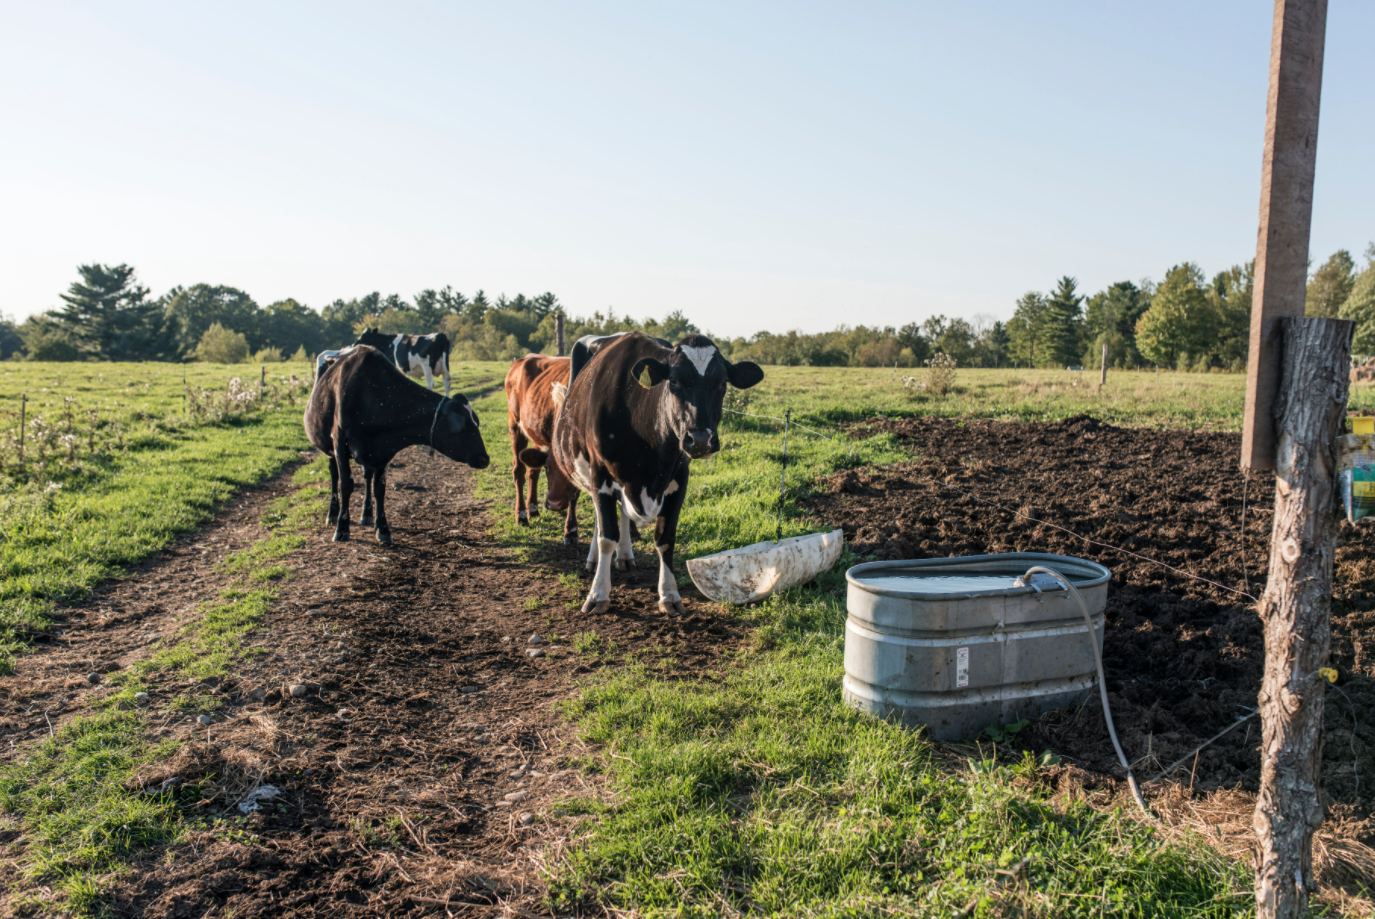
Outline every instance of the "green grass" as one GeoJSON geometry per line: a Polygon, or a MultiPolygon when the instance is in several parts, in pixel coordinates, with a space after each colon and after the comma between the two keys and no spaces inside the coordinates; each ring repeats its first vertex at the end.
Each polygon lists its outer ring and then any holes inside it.
{"type": "MultiPolygon", "coordinates": [[[[100,409],[97,450],[78,449],[74,462],[56,454],[49,456],[37,482],[17,476],[13,455],[0,476],[0,676],[11,670],[10,657],[30,646],[32,633],[48,628],[52,604],[79,599],[98,583],[167,545],[173,537],[206,522],[232,493],[267,478],[309,446],[301,426],[301,402],[225,424],[194,424],[181,414],[182,366],[165,364],[14,364],[0,368],[0,404],[25,391],[31,398],[29,419],[39,412],[61,417],[68,394],[75,397],[78,417],[88,405],[100,409]],[[118,428],[118,441],[108,433],[118,428]]],[[[500,385],[506,367],[496,362],[465,365],[454,374],[454,391],[475,396],[500,385]]],[[[231,376],[256,377],[256,367],[186,364],[189,386],[221,388],[231,376]]],[[[309,366],[272,365],[268,373],[293,374],[309,379],[309,366]]],[[[0,438],[11,435],[4,425],[18,423],[17,411],[0,417],[0,438]]],[[[29,470],[39,461],[30,451],[29,470]]]]}
{"type": "MultiPolygon", "coordinates": [[[[23,873],[29,880],[46,882],[60,894],[59,902],[33,901],[32,909],[61,908],[83,916],[101,911],[110,881],[137,850],[178,840],[195,821],[182,807],[200,798],[193,790],[150,796],[128,785],[140,766],[172,754],[176,744],[153,744],[147,739],[146,710],[133,707],[134,695],[157,676],[168,673],[196,679],[227,676],[245,654],[244,639],[260,626],[277,591],[277,583],[291,573],[280,561],[305,542],[303,537],[289,529],[323,518],[328,498],[319,484],[326,468],[323,457],[293,474],[296,490],[274,502],[263,520],[275,533],[227,559],[222,566],[231,576],[231,583],[197,609],[159,651],[123,670],[107,675],[116,691],[103,698],[97,711],[74,719],[53,738],[0,770],[0,809],[14,815],[24,829],[18,847],[23,873]]],[[[185,716],[217,710],[224,702],[220,696],[193,693],[176,697],[167,704],[167,711],[185,716]]]]}
{"type": "MultiPolygon", "coordinates": [[[[844,572],[851,556],[815,583],[734,614],[755,627],[753,645],[703,680],[663,679],[656,668],[634,662],[591,679],[569,711],[588,739],[613,752],[595,764],[608,773],[614,804],[585,799],[567,802],[568,810],[588,815],[567,858],[550,873],[551,898],[557,909],[622,910],[640,915],[686,917],[749,914],[788,916],[954,915],[974,901],[977,915],[1116,916],[1249,916],[1250,878],[1245,866],[1224,859],[1198,839],[1170,843],[1132,815],[1104,813],[1053,796],[1038,763],[985,743],[988,759],[958,770],[936,760],[923,736],[856,713],[842,705],[844,572]],[[999,873],[1029,857],[1025,883],[999,885],[999,873]]],[[[1239,430],[1243,381],[1238,377],[1113,374],[1105,393],[1069,384],[1083,375],[962,370],[958,390],[942,400],[909,397],[890,371],[768,368],[745,409],[760,416],[793,415],[784,535],[815,530],[795,504],[816,478],[842,468],[908,459],[911,455],[886,434],[851,442],[837,425],[882,415],[937,414],[955,417],[1053,421],[1084,412],[1121,424],[1239,430]]],[[[772,418],[728,416],[722,427],[723,452],[694,465],[679,537],[680,560],[774,537],[783,435],[772,418]]],[[[496,534],[532,556],[559,539],[562,515],[543,513],[529,529],[515,526],[509,460],[478,474],[479,494],[495,499],[496,534]]],[[[606,654],[595,631],[577,633],[572,649],[588,659],[606,654]]],[[[564,572],[560,584],[586,588],[576,572],[564,572]]],[[[583,507],[582,537],[590,538],[592,508],[583,507]]]]}

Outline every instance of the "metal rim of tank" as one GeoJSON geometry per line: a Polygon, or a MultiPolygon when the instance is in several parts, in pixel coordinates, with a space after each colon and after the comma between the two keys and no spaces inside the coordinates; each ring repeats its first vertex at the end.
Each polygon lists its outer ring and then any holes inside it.
{"type": "Polygon", "coordinates": [[[884,588],[859,579],[865,576],[898,569],[975,569],[969,574],[994,564],[1008,572],[1020,565],[1019,575],[1032,566],[1048,567],[1061,573],[1081,591],[1108,583],[1112,572],[1101,564],[1086,559],[1049,553],[1019,552],[997,554],[924,559],[868,562],[853,566],[846,573],[847,583],[853,587],[875,595],[906,599],[949,600],[969,597],[1014,596],[1033,593],[1036,589],[1029,586],[953,592],[926,592],[905,588],[884,588]]]}

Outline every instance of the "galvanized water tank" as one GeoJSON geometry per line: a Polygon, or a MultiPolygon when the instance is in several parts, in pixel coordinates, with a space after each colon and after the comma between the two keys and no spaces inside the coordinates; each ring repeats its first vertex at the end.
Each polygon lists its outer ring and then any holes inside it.
{"type": "Polygon", "coordinates": [[[1094,621],[1095,637],[1101,650],[1109,569],[1088,560],[1042,553],[1009,553],[994,555],[860,564],[849,569],[845,653],[844,700],[857,709],[913,726],[924,725],[933,739],[954,740],[972,737],[989,725],[1006,724],[1078,703],[1097,684],[1094,660],[1082,612],[1063,587],[1046,576],[1034,582],[1041,590],[1012,583],[1034,565],[1054,569],[1076,585],[1094,621]]]}

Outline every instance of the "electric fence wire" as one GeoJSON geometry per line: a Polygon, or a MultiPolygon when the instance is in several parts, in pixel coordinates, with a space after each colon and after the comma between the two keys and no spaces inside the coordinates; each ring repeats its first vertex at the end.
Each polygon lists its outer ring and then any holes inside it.
{"type": "MultiPolygon", "coordinates": [[[[1185,571],[1169,564],[1122,547],[1096,540],[1063,526],[1036,518],[951,484],[904,469],[910,477],[934,485],[939,488],[949,489],[978,502],[1040,525],[1063,532],[1090,545],[1125,555],[1166,569],[1182,577],[1210,585],[1226,592],[1258,602],[1258,598],[1246,591],[1236,589],[1207,578],[1185,571]]],[[[833,436],[823,434],[792,421],[791,425],[818,437],[844,445],[844,442],[833,436]]],[[[771,416],[728,409],[723,410],[732,414],[781,421],[785,420],[771,416]]]]}

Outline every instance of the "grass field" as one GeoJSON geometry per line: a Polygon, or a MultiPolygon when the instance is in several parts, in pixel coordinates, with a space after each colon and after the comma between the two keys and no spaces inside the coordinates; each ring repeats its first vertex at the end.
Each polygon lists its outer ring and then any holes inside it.
{"type": "MultiPolygon", "coordinates": [[[[590,741],[617,752],[591,764],[608,773],[616,802],[570,801],[567,809],[589,815],[571,850],[550,872],[552,905],[678,916],[761,914],[798,916],[950,915],[973,903],[976,915],[1238,916],[1251,914],[1249,871],[1194,839],[1168,841],[1132,817],[1057,800],[1035,780],[1040,766],[993,749],[958,769],[938,760],[922,737],[860,716],[841,705],[845,564],[816,582],[735,614],[754,628],[754,641],[720,680],[668,681],[632,660],[591,681],[568,711],[590,741]],[[1028,858],[1033,870],[1016,903],[997,891],[998,873],[1028,858]]],[[[0,633],[10,654],[20,652],[53,601],[74,596],[207,519],[227,496],[283,467],[305,444],[296,406],[211,424],[180,416],[180,369],[151,365],[3,365],[0,400],[27,391],[40,413],[62,414],[69,395],[123,428],[114,448],[51,458],[42,480],[10,473],[0,493],[0,633]]],[[[907,456],[886,434],[850,442],[837,425],[896,413],[1048,420],[1084,413],[1126,425],[1239,430],[1243,379],[1219,376],[1114,374],[1101,394],[1078,374],[1013,371],[961,371],[956,390],[944,399],[911,398],[890,371],[767,367],[765,380],[723,427],[723,453],[695,465],[680,533],[680,559],[772,537],[777,523],[782,414],[792,412],[784,533],[814,530],[795,503],[815,479],[838,468],[896,461],[907,456]]],[[[26,871],[59,879],[69,908],[98,912],[103,882],[133,851],[183,834],[194,794],[145,798],[120,789],[139,764],[167,753],[144,740],[142,712],[114,705],[71,723],[33,755],[0,772],[0,806],[27,822],[26,871]]],[[[298,493],[273,511],[275,536],[226,563],[235,582],[191,619],[173,645],[120,676],[122,701],[155,669],[201,677],[225,672],[269,607],[283,556],[295,549],[302,515],[319,512],[321,465],[297,472],[298,493]]],[[[558,539],[558,515],[544,514],[530,530],[514,527],[503,393],[476,401],[493,465],[476,476],[479,496],[492,498],[497,535],[538,559],[541,547],[558,539]]],[[[455,388],[475,396],[500,386],[504,365],[458,367],[455,388]]],[[[247,368],[191,366],[190,380],[202,388],[220,387],[247,368]]],[[[1352,407],[1375,406],[1371,387],[1360,388],[1352,407]]]]}
{"type": "MultiPolygon", "coordinates": [[[[260,369],[249,365],[53,364],[12,362],[0,366],[0,436],[10,448],[0,453],[0,672],[7,672],[9,656],[26,646],[26,635],[45,627],[52,603],[79,597],[100,581],[166,545],[173,536],[206,521],[218,505],[238,489],[269,477],[308,446],[301,425],[303,391],[266,409],[218,421],[183,413],[183,371],[192,390],[220,392],[237,376],[256,390],[260,369]],[[26,394],[27,458],[21,472],[16,451],[20,394],[26,394]],[[65,432],[70,418],[70,441],[63,443],[61,433],[44,448],[35,445],[35,430],[65,432]]],[[[500,385],[506,367],[494,363],[463,366],[454,377],[454,391],[476,395],[500,385]]],[[[310,365],[273,364],[268,369],[269,389],[294,374],[300,382],[311,379],[310,365]]]]}
{"type": "MultiPolygon", "coordinates": [[[[957,771],[934,760],[930,745],[913,733],[857,715],[842,704],[844,569],[855,561],[848,556],[816,585],[792,590],[736,615],[756,627],[756,642],[722,681],[665,681],[635,664],[588,683],[582,698],[568,708],[589,739],[617,753],[597,763],[610,773],[616,804],[584,800],[570,806],[594,819],[551,876],[553,903],[561,909],[606,907],[651,916],[784,915],[788,916],[953,915],[974,902],[977,915],[1132,916],[1233,916],[1250,914],[1250,876],[1245,866],[1224,860],[1197,838],[1169,844],[1133,817],[1055,801],[1035,783],[1038,765],[986,746],[986,758],[957,771]],[[1029,858],[1035,880],[1015,901],[993,895],[1001,870],[1029,858]]],[[[962,371],[958,389],[944,399],[910,398],[890,371],[771,367],[742,410],[722,425],[723,452],[695,465],[679,533],[680,560],[773,537],[777,518],[783,413],[793,414],[784,535],[815,529],[794,504],[815,477],[849,466],[892,462],[908,456],[885,434],[856,443],[840,437],[836,424],[886,414],[919,413],[1018,420],[1052,420],[1083,413],[1138,426],[1240,429],[1243,380],[1237,377],[1116,373],[1103,394],[1076,382],[1083,374],[962,371]]],[[[494,499],[498,533],[534,554],[559,538],[562,515],[542,514],[529,530],[514,526],[509,459],[488,430],[494,465],[478,475],[480,494],[494,499]]],[[[496,395],[480,406],[490,415],[505,407],[496,395]]],[[[583,532],[587,538],[593,512],[584,507],[583,532]]]]}

